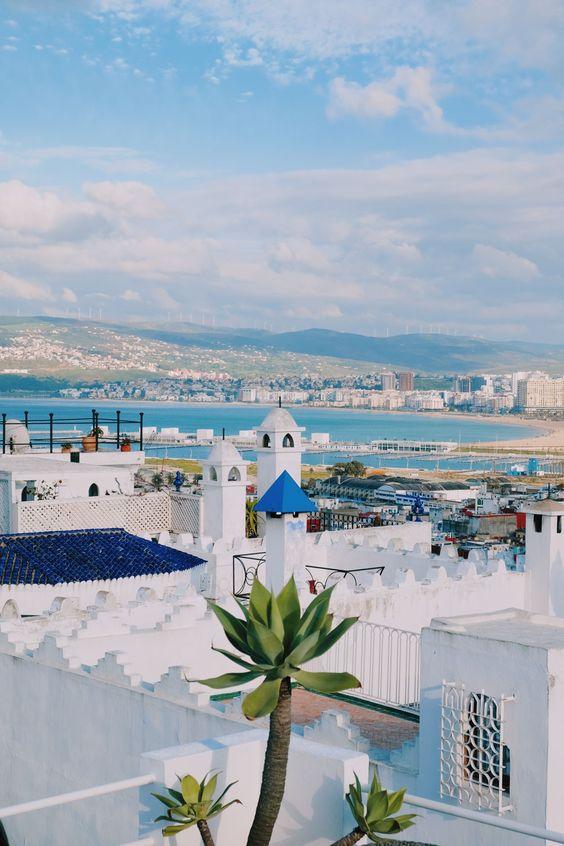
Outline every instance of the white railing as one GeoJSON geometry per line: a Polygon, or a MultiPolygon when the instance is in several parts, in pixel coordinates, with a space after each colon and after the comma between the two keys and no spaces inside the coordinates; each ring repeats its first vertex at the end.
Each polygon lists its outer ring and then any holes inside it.
{"type": "Polygon", "coordinates": [[[404,800],[407,805],[450,816],[502,830],[524,835],[544,841],[549,841],[560,844],[564,844],[564,833],[558,832],[497,816],[483,812],[470,810],[449,805],[445,803],[427,799],[422,797],[406,794],[404,800]]]}
{"type": "MultiPolygon", "coordinates": [[[[564,844],[564,833],[550,830],[509,819],[505,819],[487,813],[465,809],[415,795],[406,794],[404,804],[443,815],[450,816],[489,827],[559,844],[564,844]]],[[[0,820],[16,815],[67,804],[84,799],[118,792],[155,783],[156,778],[152,773],[119,781],[15,805],[0,808],[0,820]]],[[[155,838],[151,836],[122,844],[120,846],[156,846],[155,838]]]]}
{"type": "Polygon", "coordinates": [[[316,669],[331,672],[347,670],[357,676],[362,684],[362,689],[353,695],[381,704],[413,711],[419,711],[420,695],[420,635],[417,633],[359,620],[329,652],[312,662],[316,669]]]}
{"type": "MultiPolygon", "coordinates": [[[[65,793],[0,808],[0,820],[4,820],[10,817],[64,805],[90,798],[106,795],[152,784],[157,780],[152,773],[131,778],[70,792],[65,793]]],[[[120,846],[156,846],[155,838],[148,837],[122,844],[120,846]]]]}

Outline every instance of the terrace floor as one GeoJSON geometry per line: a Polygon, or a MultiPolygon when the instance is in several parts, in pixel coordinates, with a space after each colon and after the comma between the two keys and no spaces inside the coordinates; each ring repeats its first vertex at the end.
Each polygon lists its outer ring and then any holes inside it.
{"type": "Polygon", "coordinates": [[[373,747],[386,750],[400,749],[403,743],[414,740],[419,735],[419,722],[411,717],[393,714],[369,704],[359,705],[341,699],[324,696],[296,687],[292,694],[292,722],[298,725],[311,725],[325,711],[339,709],[349,713],[351,723],[357,726],[373,747]]]}

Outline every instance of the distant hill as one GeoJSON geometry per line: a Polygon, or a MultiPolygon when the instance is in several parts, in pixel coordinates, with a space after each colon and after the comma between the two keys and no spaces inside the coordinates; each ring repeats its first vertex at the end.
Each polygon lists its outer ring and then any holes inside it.
{"type": "MultiPolygon", "coordinates": [[[[354,373],[356,361],[360,373],[381,368],[409,369],[421,374],[458,374],[540,369],[564,374],[564,346],[516,341],[491,341],[478,338],[437,334],[408,334],[380,337],[316,328],[292,332],[274,333],[251,329],[212,328],[186,323],[107,324],[93,321],[39,316],[35,317],[0,317],[0,349],[31,339],[62,343],[89,356],[114,354],[122,345],[136,345],[140,372],[148,372],[141,362],[143,355],[161,370],[191,366],[198,350],[209,351],[209,360],[221,358],[227,372],[243,374],[256,372],[256,359],[261,358],[261,373],[279,374],[294,366],[294,372],[308,372],[309,367],[320,366],[330,374],[336,363],[354,373]],[[304,357],[300,365],[291,362],[294,355],[304,357]]],[[[33,359],[20,364],[5,355],[6,366],[24,366],[29,375],[65,377],[67,369],[59,362],[56,367],[33,359]]],[[[112,366],[114,378],[124,377],[117,362],[112,366]]],[[[96,370],[95,361],[87,369],[93,374],[96,370]]],[[[108,373],[101,370],[95,374],[107,378],[108,373]]],[[[71,373],[75,382],[80,372],[71,373]]]]}
{"type": "Polygon", "coordinates": [[[477,338],[439,334],[406,334],[387,337],[373,337],[360,334],[315,328],[293,332],[269,333],[252,330],[231,330],[189,326],[173,328],[146,326],[143,330],[148,336],[175,343],[207,346],[211,348],[252,346],[259,348],[293,352],[315,356],[339,358],[373,363],[377,365],[406,368],[420,372],[461,374],[487,370],[526,370],[537,369],[564,372],[564,345],[553,345],[515,341],[491,341],[477,338]]]}

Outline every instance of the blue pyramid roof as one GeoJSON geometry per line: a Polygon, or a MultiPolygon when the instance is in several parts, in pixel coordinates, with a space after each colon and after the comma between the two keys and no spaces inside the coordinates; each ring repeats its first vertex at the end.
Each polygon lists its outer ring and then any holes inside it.
{"type": "Polygon", "coordinates": [[[274,513],[309,513],[318,511],[317,506],[304,492],[289,473],[285,469],[254,506],[255,511],[274,513]]]}
{"type": "Polygon", "coordinates": [[[140,538],[121,529],[89,529],[0,535],[0,584],[56,584],[66,582],[114,579],[187,570],[199,565],[203,560],[190,554],[140,538]]]}

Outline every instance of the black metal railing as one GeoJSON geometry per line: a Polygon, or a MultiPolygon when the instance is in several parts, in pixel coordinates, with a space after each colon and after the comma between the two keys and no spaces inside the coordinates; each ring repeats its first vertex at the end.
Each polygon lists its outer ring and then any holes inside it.
{"type": "Polygon", "coordinates": [[[89,434],[95,438],[95,451],[99,450],[100,445],[109,445],[120,450],[124,436],[124,425],[134,425],[138,427],[138,434],[134,433],[127,439],[138,444],[140,450],[144,449],[144,412],[140,412],[132,418],[124,418],[121,411],[102,413],[93,408],[90,414],[84,417],[56,417],[53,412],[48,413],[47,418],[33,418],[28,410],[25,410],[23,424],[30,434],[29,441],[17,441],[13,436],[9,436],[7,413],[2,412],[2,454],[11,453],[22,447],[30,446],[41,449],[48,449],[50,453],[54,453],[56,447],[69,442],[73,444],[89,434]],[[72,424],[73,429],[57,431],[55,427],[63,424],[72,424]],[[108,434],[101,433],[101,426],[108,426],[108,434]],[[31,432],[30,427],[39,427],[31,432]],[[79,431],[83,426],[86,431],[79,431]]]}
{"type": "Polygon", "coordinates": [[[248,553],[248,554],[233,555],[233,595],[239,598],[245,599],[249,597],[253,581],[258,575],[258,571],[265,561],[266,557],[265,553],[248,553]]]}
{"type": "MultiPolygon", "coordinates": [[[[258,576],[259,570],[266,560],[266,553],[261,552],[257,553],[233,555],[233,595],[241,599],[248,599],[253,581],[258,576]]],[[[348,570],[314,565],[306,565],[305,569],[307,573],[310,592],[314,594],[327,588],[329,581],[339,577],[344,580],[350,577],[353,587],[357,587],[361,584],[356,574],[368,573],[382,575],[386,567],[380,566],[357,568],[348,570]],[[321,573],[327,574],[321,577],[321,573]]]]}
{"type": "Polygon", "coordinates": [[[323,590],[327,587],[329,580],[336,576],[340,576],[341,579],[352,578],[353,586],[358,588],[359,582],[355,574],[360,573],[369,573],[381,575],[384,571],[384,566],[349,569],[349,570],[312,565],[306,565],[305,569],[310,578],[308,580],[311,593],[317,594],[319,590],[323,590]],[[318,577],[317,574],[321,571],[327,573],[326,578],[318,577]]]}

